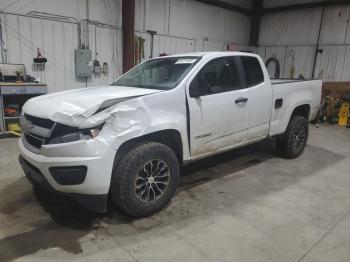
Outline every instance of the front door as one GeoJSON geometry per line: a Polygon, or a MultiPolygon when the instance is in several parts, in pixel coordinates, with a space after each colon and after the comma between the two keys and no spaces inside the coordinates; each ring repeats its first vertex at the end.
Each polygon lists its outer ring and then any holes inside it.
{"type": "Polygon", "coordinates": [[[209,153],[246,142],[247,138],[248,113],[249,99],[249,89],[246,87],[245,82],[242,78],[243,73],[239,58],[232,56],[230,57],[222,57],[211,60],[204,66],[190,83],[188,95],[188,99],[190,126],[191,156],[197,156],[209,153]]]}

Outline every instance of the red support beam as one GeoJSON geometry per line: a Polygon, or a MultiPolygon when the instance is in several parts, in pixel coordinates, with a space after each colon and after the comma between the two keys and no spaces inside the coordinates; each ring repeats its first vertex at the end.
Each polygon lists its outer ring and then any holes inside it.
{"type": "Polygon", "coordinates": [[[134,32],[135,10],[135,0],[123,0],[122,3],[122,24],[123,46],[123,72],[125,72],[134,67],[134,32]]]}
{"type": "Polygon", "coordinates": [[[261,20],[263,12],[263,0],[254,0],[253,4],[253,8],[251,18],[251,25],[250,32],[249,45],[252,46],[258,46],[260,31],[261,20]]]}

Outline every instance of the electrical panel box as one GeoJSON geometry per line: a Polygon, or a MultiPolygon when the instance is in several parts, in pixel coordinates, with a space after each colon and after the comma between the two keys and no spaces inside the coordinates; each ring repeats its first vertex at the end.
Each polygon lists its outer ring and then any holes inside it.
{"type": "Polygon", "coordinates": [[[92,54],[91,50],[87,49],[76,49],[75,52],[75,69],[76,77],[90,77],[92,73],[92,61],[91,63],[92,58],[92,54]]]}

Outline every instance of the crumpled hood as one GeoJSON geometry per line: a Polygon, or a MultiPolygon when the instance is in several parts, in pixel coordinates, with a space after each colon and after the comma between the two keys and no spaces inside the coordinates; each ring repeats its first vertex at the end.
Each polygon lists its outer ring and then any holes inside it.
{"type": "Polygon", "coordinates": [[[100,87],[85,88],[61,92],[36,97],[27,101],[23,107],[23,112],[26,114],[42,118],[46,118],[59,123],[77,126],[83,121],[97,112],[101,110],[101,106],[111,106],[126,100],[137,97],[162,91],[163,90],[146,89],[142,88],[118,86],[104,86],[100,87]]]}

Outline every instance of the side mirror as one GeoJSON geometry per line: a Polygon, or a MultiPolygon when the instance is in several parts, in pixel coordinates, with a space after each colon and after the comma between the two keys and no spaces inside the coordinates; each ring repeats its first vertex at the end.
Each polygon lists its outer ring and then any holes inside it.
{"type": "Polygon", "coordinates": [[[198,84],[198,80],[196,77],[191,83],[189,89],[189,93],[190,97],[197,98],[201,96],[201,91],[198,84]]]}

